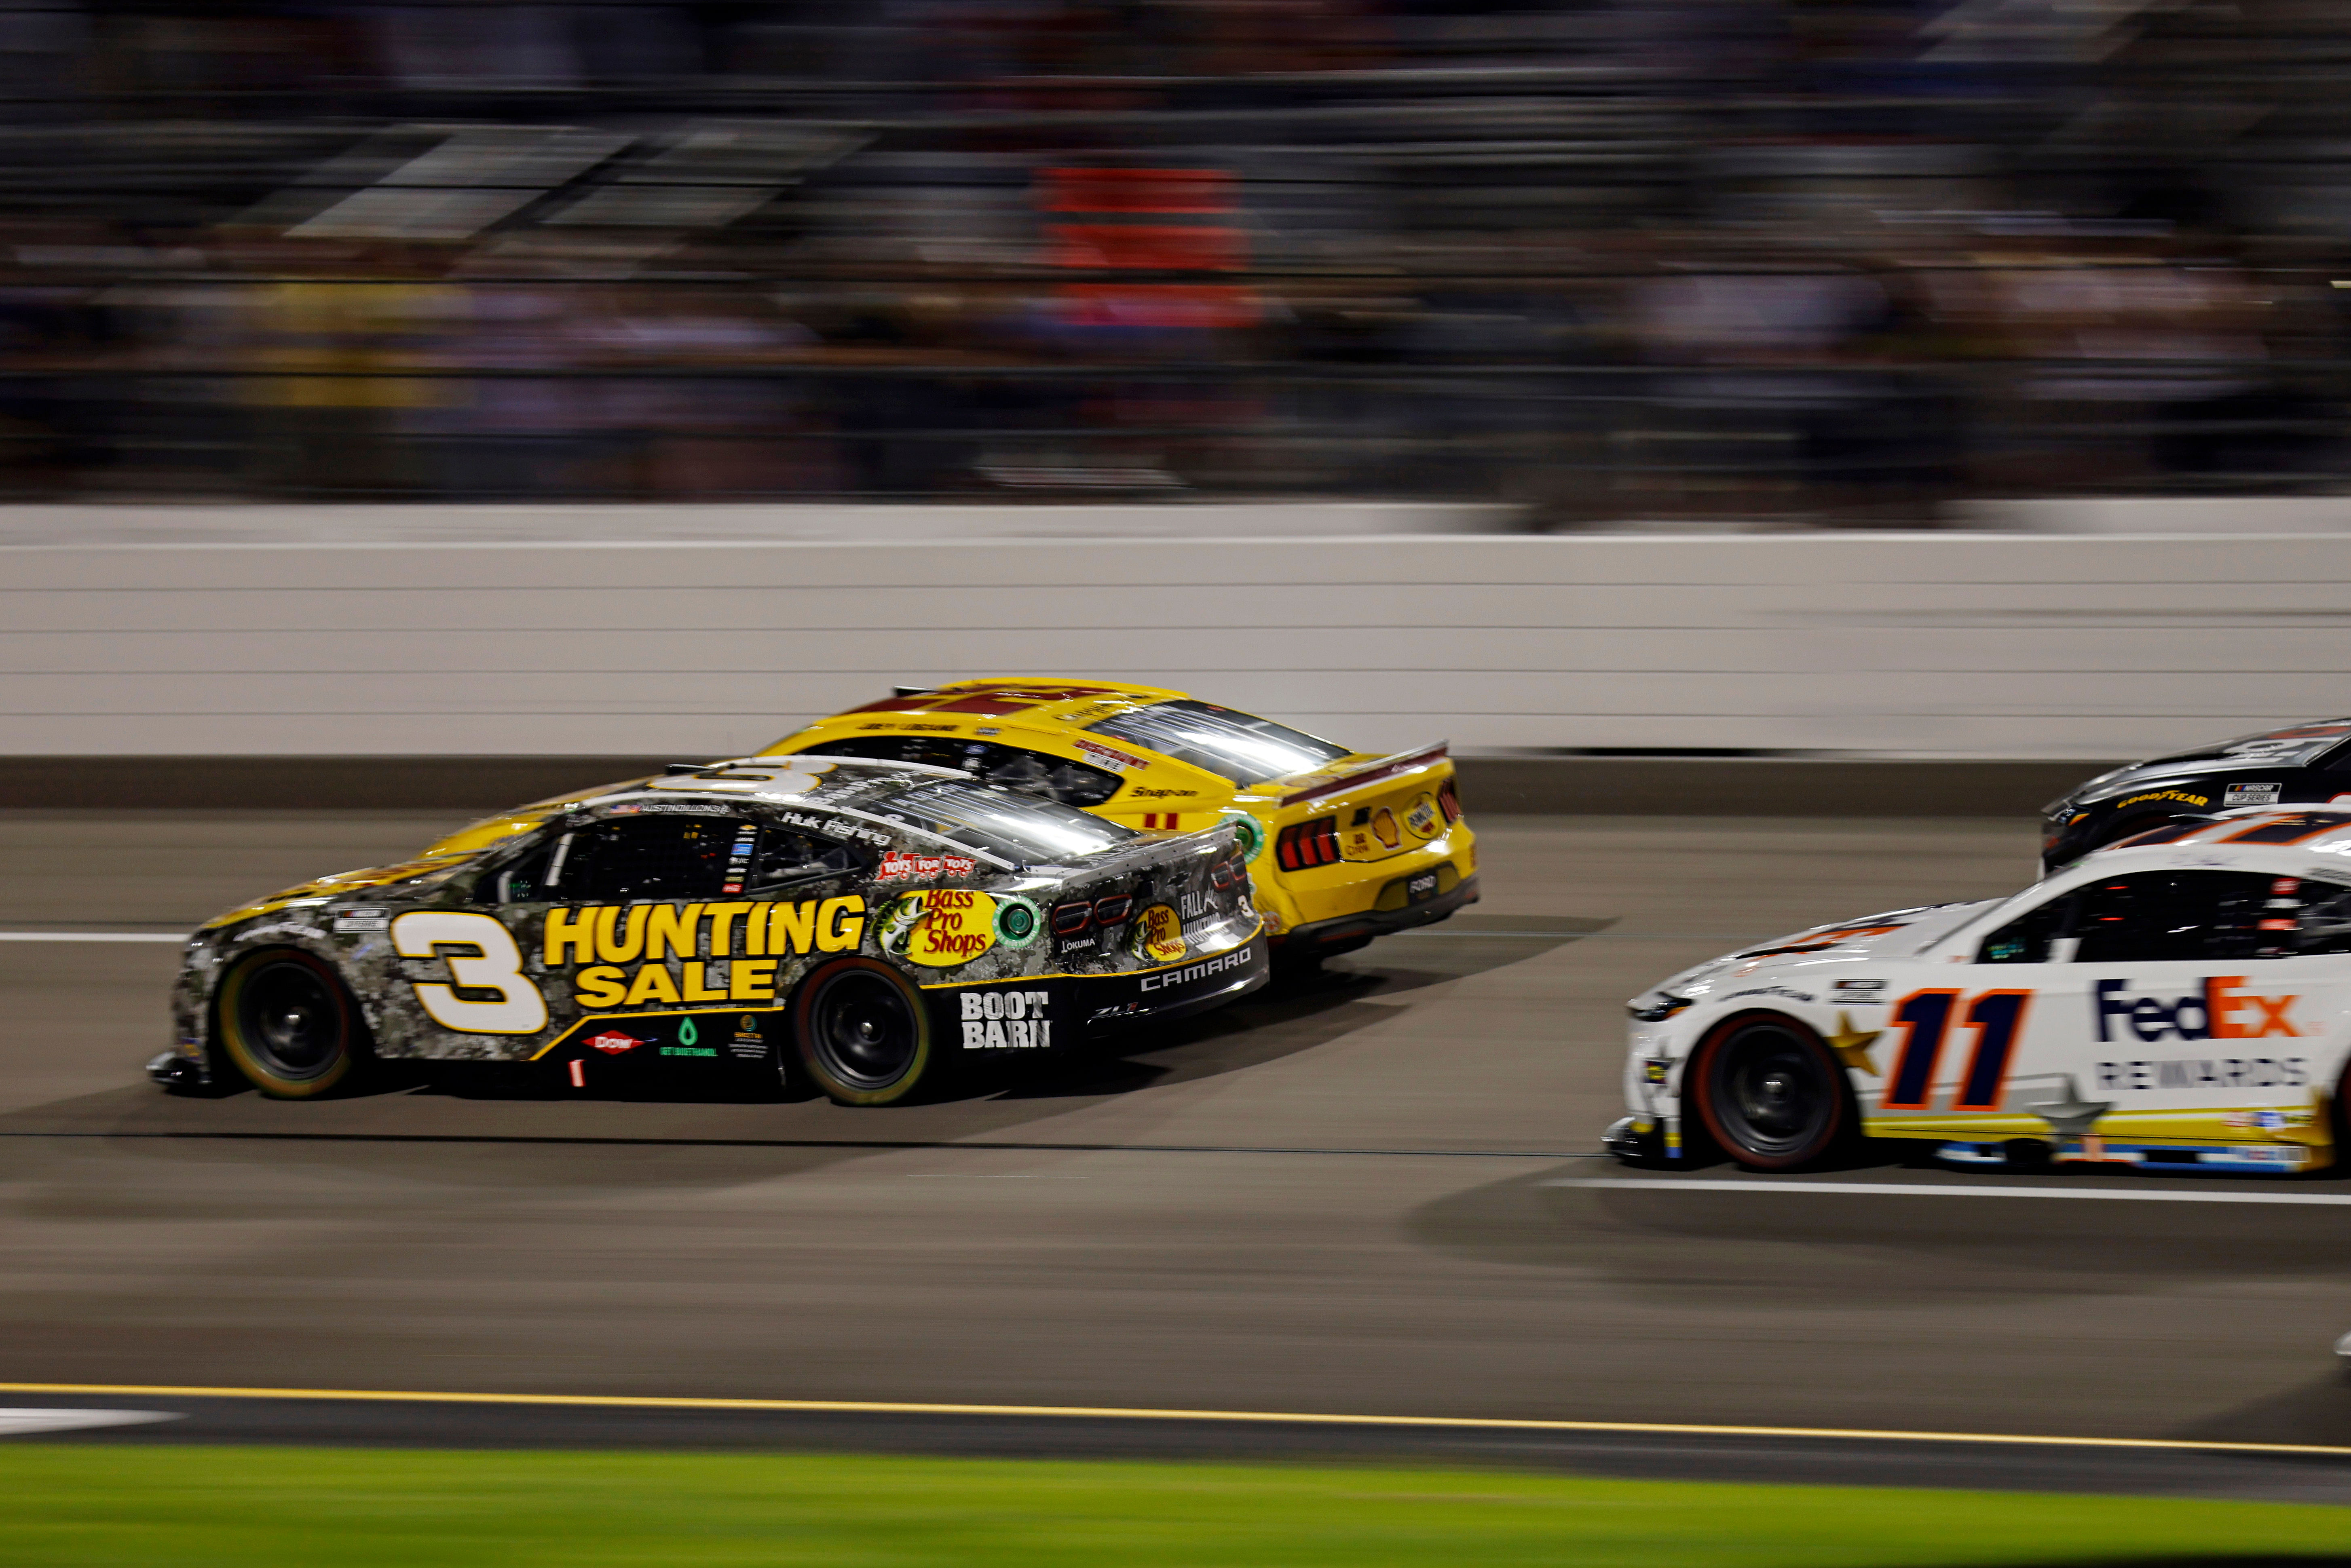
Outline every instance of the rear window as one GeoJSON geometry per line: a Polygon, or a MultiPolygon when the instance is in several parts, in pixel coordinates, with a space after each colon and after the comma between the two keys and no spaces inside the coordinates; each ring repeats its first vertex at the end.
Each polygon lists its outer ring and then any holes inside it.
{"type": "Polygon", "coordinates": [[[1088,727],[1092,732],[1128,741],[1217,775],[1237,785],[1252,785],[1311,769],[1351,755],[1347,749],[1307,734],[1240,711],[1190,700],[1175,700],[1127,712],[1088,727]]]}
{"type": "Polygon", "coordinates": [[[1099,852],[1136,836],[1134,831],[1056,803],[948,782],[924,785],[862,808],[874,815],[893,820],[1021,865],[1056,862],[1099,852]]]}

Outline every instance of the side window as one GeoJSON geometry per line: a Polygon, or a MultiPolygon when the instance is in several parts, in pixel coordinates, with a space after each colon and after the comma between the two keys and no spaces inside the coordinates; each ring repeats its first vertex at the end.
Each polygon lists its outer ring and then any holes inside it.
{"type": "MultiPolygon", "coordinates": [[[[2300,906],[2293,914],[2298,926],[2294,946],[2297,955],[2335,955],[2351,953],[2351,886],[2301,878],[2294,888],[2278,895],[2281,901],[2290,898],[2300,906]]],[[[2273,913],[2281,919],[2286,912],[2282,908],[2273,913]]],[[[2279,878],[2280,884],[2295,879],[2279,878]]]]}
{"type": "Polygon", "coordinates": [[[560,832],[549,835],[485,878],[476,886],[475,902],[487,904],[523,904],[544,901],[555,896],[547,890],[546,881],[550,861],[564,836],[560,832]]]}
{"type": "Polygon", "coordinates": [[[1117,773],[1058,757],[994,742],[940,736],[875,736],[852,737],[821,747],[826,753],[907,762],[967,770],[993,786],[1039,796],[1067,805],[1087,807],[1102,804],[1116,793],[1123,781],[1117,773]]]}
{"type": "Polygon", "coordinates": [[[1062,804],[1081,807],[1099,805],[1115,794],[1123,780],[1114,772],[1049,755],[1000,745],[983,743],[986,753],[968,763],[989,784],[1044,797],[1062,804]]]}
{"type": "Polygon", "coordinates": [[[749,874],[741,890],[747,894],[764,894],[861,870],[867,863],[866,857],[848,845],[828,839],[768,824],[760,828],[749,874]]]}
{"type": "Polygon", "coordinates": [[[2065,919],[2075,900],[2069,894],[2049,900],[2016,917],[1987,936],[1978,951],[1978,964],[2039,964],[2048,962],[2053,941],[2064,934],[2065,919]]]}
{"type": "Polygon", "coordinates": [[[734,852],[737,841],[752,838],[754,825],[728,816],[664,814],[631,817],[603,821],[559,838],[549,857],[541,896],[568,903],[624,903],[636,900],[690,901],[715,899],[739,883],[742,870],[734,852]]]}
{"type": "Polygon", "coordinates": [[[2288,956],[2300,923],[2271,904],[2292,895],[2273,893],[2275,885],[2299,882],[2254,873],[2215,871],[2173,871],[2133,873],[2088,883],[2077,890],[2073,935],[2080,940],[2074,957],[2076,964],[2173,960],[2194,962],[2288,956]]]}

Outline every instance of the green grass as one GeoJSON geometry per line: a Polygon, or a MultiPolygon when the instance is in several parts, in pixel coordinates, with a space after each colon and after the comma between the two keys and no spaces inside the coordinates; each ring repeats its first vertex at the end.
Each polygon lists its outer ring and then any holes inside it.
{"type": "Polygon", "coordinates": [[[229,1565],[416,1565],[788,1564],[1053,1568],[1058,1565],[1481,1568],[1489,1564],[1658,1568],[1900,1568],[1933,1564],[2025,1564],[2117,1557],[2351,1552],[2351,1510],[2293,1504],[1871,1489],[1621,1481],[1460,1469],[920,1459],[862,1457],[31,1445],[0,1447],[0,1563],[229,1565]]]}

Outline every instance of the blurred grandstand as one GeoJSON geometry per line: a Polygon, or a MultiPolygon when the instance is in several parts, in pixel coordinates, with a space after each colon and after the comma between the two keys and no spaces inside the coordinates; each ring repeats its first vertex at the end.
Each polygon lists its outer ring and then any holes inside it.
{"type": "Polygon", "coordinates": [[[1329,495],[1506,500],[1538,528],[1646,517],[1916,524],[1981,496],[2336,492],[2351,478],[2340,277],[2351,277],[2351,9],[2315,1],[1625,0],[1484,5],[1423,0],[877,0],[876,4],[178,4],[26,0],[0,6],[0,483],[15,499],[1103,498],[1329,495]]]}

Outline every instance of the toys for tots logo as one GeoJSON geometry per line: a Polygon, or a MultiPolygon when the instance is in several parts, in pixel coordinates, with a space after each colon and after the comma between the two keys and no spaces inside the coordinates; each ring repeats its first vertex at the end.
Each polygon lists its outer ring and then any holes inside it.
{"type": "Polygon", "coordinates": [[[1182,922],[1176,909],[1165,904],[1147,906],[1135,918],[1133,939],[1138,955],[1160,962],[1173,962],[1185,956],[1188,949],[1183,935],[1182,922]]]}
{"type": "Polygon", "coordinates": [[[912,962],[933,967],[952,967],[967,963],[996,945],[996,901],[987,894],[964,890],[935,889],[907,894],[893,910],[888,924],[893,934],[903,932],[904,952],[912,962]]]}

